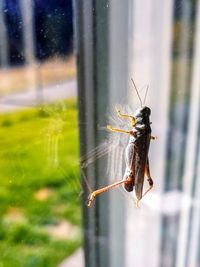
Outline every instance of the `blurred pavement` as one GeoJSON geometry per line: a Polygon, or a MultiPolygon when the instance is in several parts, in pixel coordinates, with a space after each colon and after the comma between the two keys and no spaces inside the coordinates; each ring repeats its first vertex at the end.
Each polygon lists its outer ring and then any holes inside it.
{"type": "Polygon", "coordinates": [[[74,254],[62,262],[58,267],[84,267],[84,255],[82,247],[81,249],[77,250],[74,254]]]}
{"type": "Polygon", "coordinates": [[[28,91],[18,92],[20,93],[8,94],[10,95],[0,97],[0,112],[10,112],[15,111],[15,110],[34,106],[40,104],[48,103],[69,98],[76,97],[77,95],[77,83],[75,79],[73,79],[60,84],[51,85],[45,88],[42,88],[42,90],[28,91]]]}

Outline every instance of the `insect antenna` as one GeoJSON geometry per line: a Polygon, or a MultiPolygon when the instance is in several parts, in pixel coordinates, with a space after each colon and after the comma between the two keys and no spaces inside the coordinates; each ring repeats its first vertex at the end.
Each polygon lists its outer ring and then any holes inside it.
{"type": "Polygon", "coordinates": [[[148,85],[145,93],[144,102],[143,100],[143,105],[145,105],[147,95],[149,87],[149,85],[148,85]]]}
{"type": "Polygon", "coordinates": [[[137,94],[140,101],[141,106],[142,108],[142,101],[136,86],[132,77],[131,80],[133,84],[137,94]]]}

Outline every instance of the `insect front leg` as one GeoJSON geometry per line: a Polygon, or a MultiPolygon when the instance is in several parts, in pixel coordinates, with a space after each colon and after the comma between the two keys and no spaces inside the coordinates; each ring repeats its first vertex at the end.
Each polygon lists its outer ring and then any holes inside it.
{"type": "Polygon", "coordinates": [[[131,120],[131,125],[134,126],[135,124],[135,119],[132,115],[126,114],[122,114],[119,108],[115,107],[117,114],[119,118],[127,118],[131,120]]]}
{"type": "Polygon", "coordinates": [[[109,129],[111,131],[115,132],[119,132],[128,134],[132,134],[131,133],[130,131],[126,131],[121,129],[115,128],[110,125],[107,125],[107,129],[109,129]]]}

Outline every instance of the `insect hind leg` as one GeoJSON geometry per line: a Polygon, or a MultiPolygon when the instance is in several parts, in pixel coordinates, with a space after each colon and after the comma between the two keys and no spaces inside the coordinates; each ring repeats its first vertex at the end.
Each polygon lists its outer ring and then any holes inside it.
{"type": "Polygon", "coordinates": [[[126,183],[125,182],[124,187],[127,192],[132,192],[133,190],[134,185],[132,184],[126,183]]]}
{"type": "Polygon", "coordinates": [[[147,178],[147,179],[149,186],[147,190],[145,192],[139,200],[138,197],[135,201],[135,204],[136,208],[139,208],[139,203],[142,198],[153,188],[153,181],[150,174],[149,162],[148,158],[145,166],[145,175],[147,178]]]}
{"type": "Polygon", "coordinates": [[[149,187],[143,195],[142,197],[144,197],[153,187],[153,181],[150,174],[149,162],[148,158],[145,166],[145,175],[147,176],[147,180],[149,184],[149,187]]]}
{"type": "Polygon", "coordinates": [[[125,176],[124,181],[127,181],[124,183],[124,187],[127,192],[132,192],[133,191],[134,183],[134,179],[132,175],[128,175],[130,176],[125,176]]]}
{"type": "Polygon", "coordinates": [[[93,201],[96,197],[96,196],[101,194],[111,189],[116,187],[117,186],[127,183],[127,181],[125,180],[121,180],[117,182],[112,184],[96,190],[94,191],[89,195],[87,207],[88,206],[90,207],[93,201]]]}

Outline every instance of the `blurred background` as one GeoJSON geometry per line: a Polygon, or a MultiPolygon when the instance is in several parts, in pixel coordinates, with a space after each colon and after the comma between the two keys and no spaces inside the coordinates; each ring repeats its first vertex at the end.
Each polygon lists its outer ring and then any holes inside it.
{"type": "Polygon", "coordinates": [[[199,119],[200,93],[200,0],[172,0],[166,1],[150,0],[100,0],[73,1],[69,0],[0,0],[0,176],[0,267],[20,266],[99,267],[200,267],[200,148],[199,137],[200,123],[199,119]],[[133,114],[140,104],[136,93],[131,84],[132,76],[143,100],[145,96],[145,88],[150,85],[145,104],[151,108],[152,133],[158,137],[157,141],[152,141],[149,153],[151,174],[154,181],[154,189],[141,201],[139,210],[134,207],[134,194],[124,192],[121,187],[97,197],[91,209],[86,206],[88,195],[95,189],[117,181],[123,177],[124,167],[124,150],[129,139],[120,134],[109,133],[104,126],[108,124],[125,129],[130,129],[126,121],[118,120],[115,111],[115,105],[119,105],[123,112],[133,114]]]}
{"type": "Polygon", "coordinates": [[[79,183],[77,118],[76,95],[76,70],[75,57],[73,51],[73,18],[72,1],[14,0],[0,0],[0,141],[0,203],[0,266],[35,266],[39,267],[46,266],[60,266],[61,262],[75,251],[81,244],[80,188],[79,183]]]}

